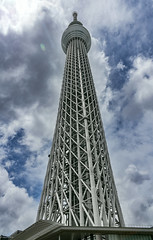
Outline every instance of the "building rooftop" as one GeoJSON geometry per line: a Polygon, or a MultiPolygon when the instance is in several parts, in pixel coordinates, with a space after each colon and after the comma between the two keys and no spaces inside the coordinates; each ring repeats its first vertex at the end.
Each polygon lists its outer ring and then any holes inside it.
{"type": "Polygon", "coordinates": [[[50,220],[40,220],[15,236],[14,237],[10,236],[10,239],[15,240],[60,240],[58,239],[65,240],[79,240],[92,235],[99,235],[108,236],[109,234],[109,239],[113,240],[117,239],[128,240],[152,240],[153,238],[153,228],[146,228],[124,227],[97,227],[93,226],[89,227],[74,227],[64,226],[64,225],[49,221],[50,220]]]}

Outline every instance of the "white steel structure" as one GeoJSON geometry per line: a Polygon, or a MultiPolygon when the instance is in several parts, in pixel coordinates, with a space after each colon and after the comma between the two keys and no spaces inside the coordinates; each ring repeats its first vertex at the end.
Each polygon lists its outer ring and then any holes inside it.
{"type": "Polygon", "coordinates": [[[77,19],[76,11],[73,15],[73,20],[63,34],[62,39],[62,48],[66,55],[66,60],[62,87],[56,127],[53,140],[51,152],[49,156],[49,161],[42,194],[40,204],[38,211],[37,220],[49,220],[64,224],[68,226],[124,226],[124,222],[113,177],[103,126],[99,109],[93,80],[87,54],[90,48],[91,40],[89,33],[77,19]]]}

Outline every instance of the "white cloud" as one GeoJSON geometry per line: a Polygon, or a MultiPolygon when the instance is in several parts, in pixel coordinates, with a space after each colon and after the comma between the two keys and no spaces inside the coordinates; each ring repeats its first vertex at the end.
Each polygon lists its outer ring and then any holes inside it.
{"type": "Polygon", "coordinates": [[[104,52],[105,51],[101,50],[101,42],[93,37],[92,38],[92,44],[91,49],[89,53],[89,59],[91,66],[91,68],[94,80],[95,85],[98,98],[100,98],[102,92],[105,89],[108,78],[110,72],[110,68],[108,62],[108,57],[106,57],[104,52]]]}
{"type": "Polygon", "coordinates": [[[120,61],[117,65],[117,69],[122,70],[127,67],[122,63],[124,62],[120,61]]]}
{"type": "Polygon", "coordinates": [[[152,221],[152,217],[151,213],[153,206],[153,195],[151,194],[152,190],[153,180],[152,174],[153,170],[152,159],[153,161],[153,152],[152,148],[153,144],[153,124],[152,97],[153,97],[152,90],[153,63],[151,59],[144,58],[143,56],[139,56],[133,60],[133,66],[129,73],[129,80],[119,92],[118,90],[112,91],[108,86],[104,92],[103,90],[103,107],[101,108],[102,116],[104,123],[104,127],[107,139],[108,147],[110,153],[111,163],[115,177],[115,181],[117,185],[117,189],[119,193],[119,197],[123,211],[124,218],[127,225],[151,225],[152,221]],[[109,102],[111,101],[115,102],[113,109],[109,111],[109,102]],[[119,125],[118,122],[121,118],[123,124],[119,125]],[[139,119],[137,116],[139,112],[139,119]]]}
{"type": "Polygon", "coordinates": [[[152,223],[152,218],[151,214],[153,207],[153,195],[151,190],[152,186],[152,181],[150,181],[149,170],[147,171],[149,172],[138,169],[134,164],[127,166],[124,177],[118,182],[119,186],[119,191],[121,196],[124,216],[127,225],[130,226],[150,226],[152,223]]]}
{"type": "Polygon", "coordinates": [[[36,20],[36,19],[41,18],[46,11],[47,10],[51,13],[53,18],[55,17],[56,18],[55,14],[59,14],[60,10],[60,5],[58,4],[58,0],[57,2],[53,1],[48,1],[48,0],[41,2],[43,1],[37,0],[22,0],[22,2],[19,0],[3,0],[5,1],[1,2],[0,9],[2,17],[3,16],[0,20],[1,30],[2,33],[6,35],[10,29],[11,30],[20,33],[26,29],[27,28],[31,28],[33,27],[36,20]]]}
{"type": "Polygon", "coordinates": [[[109,150],[110,154],[113,171],[114,173],[120,200],[126,224],[129,225],[151,225],[152,220],[152,216],[150,213],[153,207],[152,201],[153,196],[148,194],[150,193],[153,182],[152,173],[153,169],[152,162],[153,151],[152,148],[153,142],[152,138],[153,134],[153,129],[152,124],[153,114],[143,103],[144,98],[149,99],[152,97],[151,92],[153,88],[150,85],[153,82],[151,78],[152,74],[152,60],[141,57],[136,58],[133,63],[133,67],[129,72],[129,80],[120,91],[116,90],[112,91],[110,87],[105,88],[107,83],[110,69],[107,58],[99,51],[95,58],[93,53],[90,57],[92,62],[91,67],[94,67],[93,72],[93,76],[95,80],[96,89],[98,93],[99,101],[109,150]],[[133,118],[130,114],[137,111],[138,105],[141,111],[143,110],[143,114],[135,126],[133,126],[133,118]],[[117,120],[121,117],[126,120],[127,114],[129,120],[126,125],[123,121],[123,126],[118,126],[117,120]],[[109,110],[109,102],[115,100],[116,104],[112,110],[109,110]],[[138,102],[135,96],[139,96],[139,95],[143,86],[142,97],[138,102]],[[129,109],[127,113],[125,113],[127,105],[129,109]],[[100,87],[100,82],[105,85],[100,87]],[[96,84],[97,79],[99,79],[98,84],[96,84]],[[97,56],[101,56],[100,60],[97,56]],[[101,64],[97,64],[97,62],[101,62],[101,64]],[[148,84],[151,87],[148,89],[148,84]],[[145,94],[148,91],[148,96],[145,94]],[[103,79],[99,80],[101,76],[103,79]],[[96,62],[96,58],[99,60],[96,62]],[[101,68],[102,65],[105,68],[101,68]]]}
{"type": "Polygon", "coordinates": [[[1,26],[1,31],[3,34],[7,34],[8,30],[12,29],[13,30],[19,32],[21,32],[23,28],[23,26],[25,27],[28,23],[28,27],[32,26],[35,19],[35,14],[37,11],[38,5],[36,1],[29,1],[23,0],[22,2],[18,0],[4,0],[1,4],[0,8],[2,17],[0,22],[1,26]]]}
{"type": "MultiPolygon", "coordinates": [[[[94,33],[98,33],[99,29],[102,29],[107,28],[112,31],[120,27],[120,28],[124,28],[124,26],[128,23],[133,22],[133,14],[132,9],[130,9],[126,3],[120,0],[112,1],[114,0],[109,1],[101,0],[97,0],[96,3],[93,1],[88,1],[88,7],[83,7],[80,15],[84,17],[83,18],[88,24],[89,28],[92,28],[92,32],[94,33]]],[[[84,0],[82,4],[86,6],[86,1],[85,2],[84,0]]]]}
{"type": "Polygon", "coordinates": [[[10,160],[7,161],[6,160],[4,164],[6,168],[10,168],[14,163],[14,161],[8,161],[10,160]]]}
{"type": "Polygon", "coordinates": [[[149,109],[153,109],[153,103],[152,105],[153,99],[153,90],[152,92],[153,86],[153,59],[142,57],[144,56],[138,56],[138,57],[134,59],[133,65],[133,69],[130,70],[129,75],[129,81],[124,88],[125,89],[125,93],[128,93],[130,90],[134,95],[133,100],[138,104],[142,106],[142,108],[149,109]]]}
{"type": "Polygon", "coordinates": [[[36,184],[37,186],[39,182],[40,183],[42,184],[44,180],[47,167],[48,160],[48,156],[50,151],[50,148],[46,149],[39,149],[41,150],[37,152],[37,156],[36,157],[31,155],[30,158],[27,159],[25,166],[25,173],[24,173],[26,177],[31,184],[31,190],[35,188],[36,184]]]}
{"type": "MultiPolygon", "coordinates": [[[[153,99],[153,95],[152,91],[153,87],[153,60],[149,58],[146,58],[142,56],[137,56],[133,61],[133,67],[129,72],[129,79],[124,86],[121,92],[117,97],[117,98],[122,97],[122,102],[126,104],[125,105],[122,111],[122,118],[132,120],[137,119],[137,120],[147,111],[152,111],[153,109],[153,104],[152,106],[153,99]]],[[[152,113],[150,113],[151,117],[152,113]]]]}
{"type": "Polygon", "coordinates": [[[99,0],[96,1],[96,8],[95,6],[95,2],[88,0],[88,3],[85,1],[65,1],[63,2],[59,0],[57,1],[51,0],[53,1],[46,0],[42,1],[38,0],[22,0],[22,4],[20,0],[5,0],[1,3],[0,8],[2,17],[0,21],[1,29],[1,33],[6,34],[11,29],[16,32],[21,33],[24,29],[33,27],[36,19],[40,18],[45,14],[49,13],[55,21],[57,23],[61,25],[65,26],[71,21],[72,17],[70,17],[73,11],[78,11],[79,15],[83,22],[87,23],[89,28],[96,31],[100,28],[108,27],[110,30],[114,30],[114,28],[123,27],[125,24],[133,21],[133,12],[123,1],[119,0],[114,1],[112,0],[107,2],[99,0]],[[88,8],[85,6],[88,4],[88,8]]]}
{"type": "MultiPolygon", "coordinates": [[[[21,65],[23,66],[19,66],[15,68],[9,68],[7,72],[5,71],[7,70],[1,70],[1,84],[5,82],[6,83],[7,81],[8,85],[10,80],[11,82],[12,78],[14,82],[17,83],[22,80],[23,75],[26,75],[27,70],[25,65],[21,65]]],[[[4,92],[0,92],[1,95],[4,92]]],[[[7,61],[7,60],[8,59],[4,60],[7,61]]]]}
{"type": "Polygon", "coordinates": [[[137,167],[135,165],[131,164],[132,165],[129,165],[125,172],[126,172],[127,175],[129,180],[135,183],[136,184],[141,184],[146,180],[150,180],[150,178],[147,172],[145,171],[138,171],[137,167]]]}
{"type": "Polygon", "coordinates": [[[106,92],[106,97],[108,93],[108,91],[112,95],[110,100],[116,101],[117,105],[115,107],[115,114],[120,114],[123,119],[125,120],[129,120],[128,124],[130,124],[130,121],[141,119],[141,117],[145,115],[148,110],[150,113],[150,117],[152,116],[153,104],[152,105],[153,99],[153,95],[152,91],[153,87],[153,60],[150,58],[146,58],[142,56],[137,56],[133,61],[133,65],[131,69],[129,70],[128,75],[128,79],[121,90],[121,91],[116,90],[112,92],[112,90],[108,87],[107,91],[106,92]]]}
{"type": "Polygon", "coordinates": [[[0,163],[7,155],[6,149],[3,148],[3,146],[0,146],[0,163]]]}
{"type": "Polygon", "coordinates": [[[6,235],[10,234],[16,231],[18,229],[16,228],[23,230],[35,221],[36,214],[37,204],[32,197],[29,197],[25,189],[23,188],[16,187],[9,179],[7,171],[1,167],[0,168],[0,214],[1,230],[1,234],[6,235]]]}

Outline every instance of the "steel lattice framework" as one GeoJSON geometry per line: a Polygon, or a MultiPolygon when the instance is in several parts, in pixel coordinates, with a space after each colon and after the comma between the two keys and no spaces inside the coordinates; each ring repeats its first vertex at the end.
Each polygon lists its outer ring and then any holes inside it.
{"type": "Polygon", "coordinates": [[[77,14],[74,12],[74,20],[65,31],[62,38],[62,45],[63,49],[66,54],[66,60],[62,87],[59,107],[57,121],[46,175],[42,194],[40,204],[38,211],[37,220],[44,219],[62,223],[69,226],[124,226],[124,222],[113,177],[103,126],[99,109],[93,80],[87,54],[90,48],[91,40],[88,32],[77,19],[77,14]]]}

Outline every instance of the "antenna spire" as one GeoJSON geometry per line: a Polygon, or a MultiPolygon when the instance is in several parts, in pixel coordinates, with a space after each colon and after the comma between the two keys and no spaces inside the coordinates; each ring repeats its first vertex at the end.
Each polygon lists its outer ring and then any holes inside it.
{"type": "Polygon", "coordinates": [[[77,15],[78,15],[76,11],[74,12],[73,13],[73,21],[77,21],[77,15]]]}

